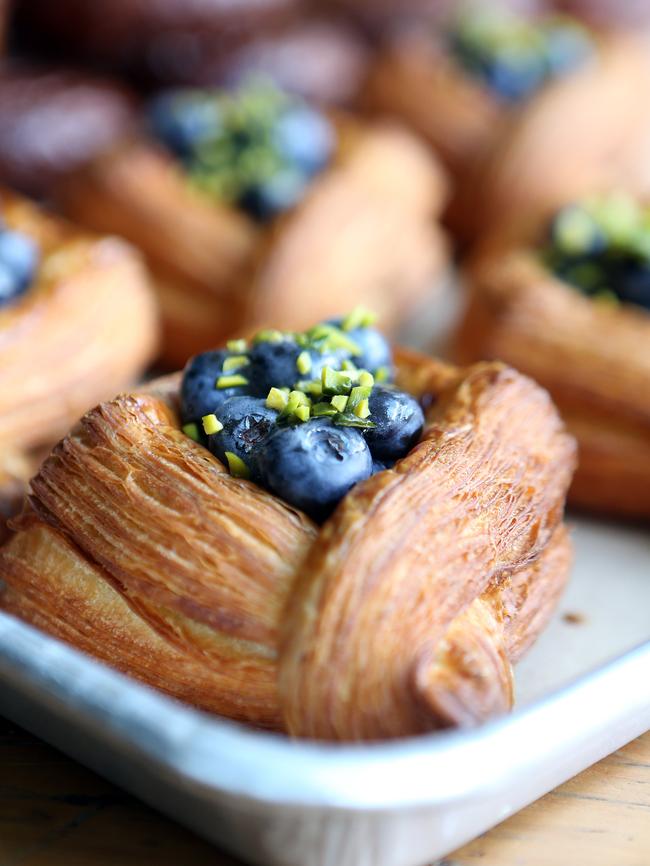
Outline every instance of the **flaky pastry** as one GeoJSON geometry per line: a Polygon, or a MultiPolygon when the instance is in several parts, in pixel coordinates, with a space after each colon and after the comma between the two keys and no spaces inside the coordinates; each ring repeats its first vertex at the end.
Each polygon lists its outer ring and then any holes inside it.
{"type": "Polygon", "coordinates": [[[40,248],[41,262],[34,281],[16,301],[0,307],[0,500],[7,511],[30,466],[32,452],[57,440],[88,407],[131,382],[154,354],[157,335],[157,319],[154,302],[140,258],[130,247],[115,238],[93,238],[46,214],[25,200],[3,190],[1,197],[4,226],[32,238],[40,248]]]}
{"type": "Polygon", "coordinates": [[[390,125],[357,129],[344,122],[339,131],[339,148],[334,162],[312,182],[302,202],[266,227],[255,222],[240,210],[219,204],[192,188],[175,161],[147,141],[130,144],[97,160],[67,181],[58,194],[66,213],[99,231],[115,231],[136,244],[146,255],[156,283],[162,309],[164,361],[177,367],[190,356],[236,332],[271,323],[280,327],[300,328],[359,302],[376,309],[384,326],[395,325],[429,289],[442,268],[446,247],[435,221],[445,199],[444,175],[422,145],[408,133],[390,125]]]}
{"type": "Polygon", "coordinates": [[[414,353],[399,352],[397,384],[429,406],[424,436],[405,459],[353,487],[322,527],[255,484],[232,476],[208,451],[181,432],[177,415],[179,378],[171,377],[97,407],[57,446],[33,480],[31,502],[0,554],[0,576],[6,587],[0,603],[4,609],[141,680],[205,710],[300,737],[335,740],[382,739],[458,725],[471,726],[512,707],[512,664],[543,629],[567,577],[571,551],[561,517],[574,462],[574,446],[546,393],[527,378],[496,362],[460,370],[414,353]]]}
{"type": "Polygon", "coordinates": [[[529,246],[485,250],[476,258],[469,272],[470,302],[457,341],[458,357],[466,361],[481,358],[500,358],[526,372],[548,389],[579,444],[579,463],[569,499],[580,506],[629,517],[650,518],[650,315],[643,309],[624,304],[616,306],[590,299],[552,274],[541,262],[539,252],[529,246]]]}

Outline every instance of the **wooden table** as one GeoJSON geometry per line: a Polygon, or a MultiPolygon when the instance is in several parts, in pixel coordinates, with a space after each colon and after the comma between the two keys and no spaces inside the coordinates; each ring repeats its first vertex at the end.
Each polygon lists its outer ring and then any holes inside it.
{"type": "MultiPolygon", "coordinates": [[[[0,718],[0,866],[209,866],[237,866],[237,861],[222,854],[89,771],[0,718]]],[[[650,732],[438,864],[445,866],[650,866],[650,732]]]]}

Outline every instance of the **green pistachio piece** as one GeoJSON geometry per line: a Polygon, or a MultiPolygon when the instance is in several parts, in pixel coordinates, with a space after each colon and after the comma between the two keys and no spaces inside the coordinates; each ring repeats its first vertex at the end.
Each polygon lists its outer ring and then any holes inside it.
{"type": "Polygon", "coordinates": [[[339,413],[333,417],[333,423],[338,426],[345,426],[363,429],[371,429],[376,426],[373,422],[367,419],[361,418],[352,413],[347,412],[345,413],[339,413]]]}
{"type": "Polygon", "coordinates": [[[217,379],[216,386],[219,389],[223,389],[232,387],[243,386],[249,384],[249,380],[245,377],[239,374],[229,375],[221,376],[217,379]]]}
{"type": "Polygon", "coordinates": [[[307,334],[312,343],[318,345],[321,352],[330,351],[343,350],[348,352],[354,356],[358,356],[362,354],[361,348],[340,329],[335,326],[326,324],[320,324],[309,330],[307,334]]]}
{"type": "Polygon", "coordinates": [[[283,332],[273,329],[267,329],[261,331],[255,335],[254,340],[255,343],[265,342],[278,343],[285,341],[286,336],[283,332]]]}
{"type": "Polygon", "coordinates": [[[245,463],[239,456],[232,452],[226,450],[225,455],[227,460],[230,473],[233,477],[242,478],[246,479],[250,478],[250,471],[248,467],[245,463]]]}
{"type": "Polygon", "coordinates": [[[348,397],[344,395],[337,395],[332,397],[331,401],[331,405],[335,408],[337,412],[341,413],[345,412],[348,401],[348,397]]]}
{"type": "Polygon", "coordinates": [[[227,372],[238,369],[249,364],[250,363],[249,358],[245,355],[235,355],[226,359],[223,364],[223,372],[227,372]]]}
{"type": "Polygon", "coordinates": [[[306,405],[301,405],[296,408],[294,412],[294,416],[301,422],[306,422],[310,417],[310,407],[306,405]]]}
{"type": "Polygon", "coordinates": [[[364,387],[368,387],[372,388],[374,385],[374,377],[370,372],[366,370],[361,370],[358,381],[360,385],[364,387]]]}
{"type": "Polygon", "coordinates": [[[193,423],[188,423],[182,427],[182,432],[187,436],[197,442],[200,441],[200,437],[199,430],[197,424],[193,423]]]}
{"type": "Polygon", "coordinates": [[[376,314],[362,306],[356,306],[343,320],[341,325],[342,331],[350,331],[359,328],[367,328],[374,324],[376,320],[376,314]]]}
{"type": "Polygon", "coordinates": [[[344,359],[341,366],[343,370],[352,372],[356,372],[357,368],[355,364],[349,359],[344,359]]]}
{"type": "Polygon", "coordinates": [[[234,353],[243,354],[247,349],[247,343],[245,339],[237,339],[235,340],[229,340],[226,345],[228,350],[234,353]]]}
{"type": "Polygon", "coordinates": [[[215,414],[209,414],[202,417],[202,423],[204,431],[207,435],[215,434],[223,430],[223,424],[218,419],[215,414]]]}
{"type": "Polygon", "coordinates": [[[288,401],[288,394],[285,390],[272,387],[269,392],[266,401],[266,406],[280,412],[286,409],[288,401]]]}
{"type": "Polygon", "coordinates": [[[337,414],[337,411],[333,404],[324,402],[320,402],[313,405],[312,410],[312,414],[314,417],[327,416],[333,416],[337,414]]]}
{"type": "Polygon", "coordinates": [[[560,248],[569,255],[579,255],[589,250],[592,246],[595,239],[600,233],[599,228],[592,216],[579,206],[570,206],[561,211],[555,220],[554,233],[560,248]]]}
{"type": "Polygon", "coordinates": [[[375,371],[374,376],[375,382],[380,383],[388,381],[390,377],[390,371],[388,367],[382,366],[375,371]]]}
{"type": "Polygon", "coordinates": [[[372,388],[365,386],[355,386],[351,391],[347,406],[347,411],[352,413],[357,414],[357,409],[361,403],[365,402],[367,407],[369,398],[371,394],[372,388]]]}
{"type": "Polygon", "coordinates": [[[330,367],[324,367],[321,376],[321,382],[323,394],[330,396],[341,394],[349,394],[352,387],[352,376],[350,372],[342,371],[337,371],[330,367]]]}
{"type": "Polygon", "coordinates": [[[312,360],[310,355],[308,351],[304,351],[299,354],[296,364],[298,371],[301,375],[308,375],[312,368],[312,360]]]}
{"type": "Polygon", "coordinates": [[[356,405],[354,409],[354,413],[358,418],[365,419],[370,416],[369,403],[368,399],[363,399],[356,405]]]}

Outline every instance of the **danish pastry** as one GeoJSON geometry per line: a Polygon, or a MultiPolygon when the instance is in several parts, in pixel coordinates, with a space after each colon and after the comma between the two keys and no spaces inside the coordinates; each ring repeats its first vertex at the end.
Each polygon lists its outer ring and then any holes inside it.
{"type": "Polygon", "coordinates": [[[548,388],[579,445],[579,465],[569,499],[578,505],[623,516],[646,519],[650,516],[650,279],[647,211],[627,196],[610,194],[563,207],[550,222],[550,228],[539,224],[533,240],[486,245],[477,255],[469,268],[470,303],[457,340],[460,359],[499,358],[517,366],[548,388]]]}
{"type": "Polygon", "coordinates": [[[301,328],[355,302],[365,303],[378,311],[383,326],[394,326],[431,287],[445,262],[445,244],[434,220],[445,200],[445,177],[424,147],[407,132],[392,126],[357,127],[347,117],[339,123],[278,90],[264,85],[249,85],[230,95],[203,91],[177,92],[160,96],[149,110],[150,123],[159,143],[141,139],[104,155],[66,180],[57,193],[65,213],[96,230],[115,232],[135,243],[146,254],[160,297],[164,330],[163,353],[166,363],[179,366],[191,355],[238,333],[272,322],[282,327],[301,328]]]}
{"type": "Polygon", "coordinates": [[[448,218],[459,233],[468,240],[510,215],[516,221],[536,197],[562,184],[571,184],[586,174],[602,173],[639,121],[635,104],[648,79],[647,51],[630,36],[593,33],[570,19],[542,18],[532,21],[484,9],[437,36],[424,28],[398,33],[390,43],[370,74],[365,98],[370,109],[398,117],[429,140],[458,181],[448,218]]]}
{"type": "Polygon", "coordinates": [[[574,465],[574,447],[545,391],[501,363],[486,363],[462,370],[412,352],[395,353],[396,394],[426,407],[426,426],[414,446],[415,429],[397,445],[391,434],[404,429],[396,413],[386,419],[371,401],[382,367],[368,370],[384,349],[365,325],[345,318],[298,336],[266,332],[251,343],[235,343],[220,352],[221,374],[215,383],[195,359],[184,372],[98,406],[56,447],[33,480],[29,507],[14,524],[15,532],[0,553],[1,607],[137,678],[205,710],[296,736],[335,740],[381,739],[447,727],[475,725],[512,705],[512,664],[544,627],[567,577],[571,553],[562,521],[564,499],[574,465]],[[292,442],[296,430],[321,429],[324,419],[330,430],[329,451],[315,448],[296,465],[296,475],[318,471],[313,464],[336,456],[344,472],[358,464],[359,450],[407,454],[385,469],[365,464],[359,480],[325,511],[311,509],[320,524],[267,487],[274,483],[262,456],[278,442],[292,442]],[[303,372],[311,360],[311,375],[298,390],[271,387],[264,405],[277,413],[268,425],[261,410],[244,406],[271,378],[280,385],[303,372]],[[214,411],[202,417],[202,432],[181,424],[211,398],[214,411]],[[233,404],[244,407],[247,423],[231,426],[233,404]],[[347,449],[344,431],[352,431],[361,446],[347,449]],[[332,355],[339,357],[338,370],[328,366],[332,355]],[[240,453],[218,457],[226,446],[240,453]]]}
{"type": "Polygon", "coordinates": [[[7,511],[31,466],[31,452],[57,440],[88,407],[136,377],[154,354],[157,332],[155,303],[139,258],[129,247],[115,239],[89,237],[37,209],[34,205],[5,190],[1,193],[0,266],[0,497],[7,511]]]}

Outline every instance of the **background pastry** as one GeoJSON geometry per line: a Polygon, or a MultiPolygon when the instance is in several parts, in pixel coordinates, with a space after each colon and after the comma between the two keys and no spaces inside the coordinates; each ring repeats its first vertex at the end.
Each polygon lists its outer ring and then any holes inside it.
{"type": "Polygon", "coordinates": [[[156,347],[157,316],[147,277],[137,253],[116,238],[93,238],[44,213],[25,200],[3,190],[1,197],[2,226],[0,230],[0,478],[5,479],[0,494],[15,503],[17,487],[29,470],[31,453],[54,441],[94,402],[131,382],[152,358],[156,347]]]}
{"type": "Polygon", "coordinates": [[[650,515],[650,270],[647,211],[625,195],[610,195],[563,207],[548,225],[540,224],[531,241],[488,247],[478,253],[469,271],[470,303],[457,338],[460,358],[497,357],[516,365],[549,389],[579,444],[579,465],[569,498],[578,505],[612,514],[647,519],[650,515]]]}

